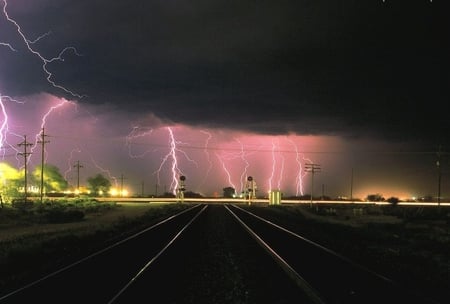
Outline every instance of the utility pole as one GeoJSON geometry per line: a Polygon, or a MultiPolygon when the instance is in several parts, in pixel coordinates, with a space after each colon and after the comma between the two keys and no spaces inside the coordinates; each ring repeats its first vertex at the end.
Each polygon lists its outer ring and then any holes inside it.
{"type": "Polygon", "coordinates": [[[120,195],[120,197],[123,197],[123,183],[124,179],[127,179],[125,178],[124,177],[122,173],[120,179],[121,180],[120,195]]]}
{"type": "Polygon", "coordinates": [[[32,143],[27,142],[26,135],[24,135],[24,141],[18,144],[19,147],[24,147],[24,152],[18,153],[20,155],[24,157],[24,190],[25,202],[27,199],[27,161],[28,155],[30,155],[32,153],[27,151],[27,147],[32,146],[32,143]]]}
{"type": "Polygon", "coordinates": [[[350,199],[353,204],[353,169],[352,167],[351,174],[351,178],[350,193],[350,199]]]}
{"type": "Polygon", "coordinates": [[[436,162],[437,167],[438,171],[438,190],[437,199],[438,207],[440,207],[441,195],[441,164],[440,160],[441,156],[441,146],[439,146],[439,150],[437,155],[438,157],[437,161],[436,162]]]}
{"type": "Polygon", "coordinates": [[[80,191],[79,186],[80,188],[80,168],[83,168],[83,166],[79,164],[81,163],[78,160],[77,162],[73,167],[77,169],[77,191],[79,196],[80,191]]]}
{"type": "Polygon", "coordinates": [[[41,136],[41,140],[40,140],[37,142],[41,144],[41,172],[40,191],[40,200],[41,204],[43,201],[43,197],[44,179],[44,162],[45,148],[45,144],[50,142],[45,140],[46,135],[45,132],[44,128],[42,128],[41,136]]]}
{"type": "Polygon", "coordinates": [[[306,163],[305,166],[306,172],[310,172],[311,174],[311,192],[310,203],[310,207],[312,207],[313,196],[314,184],[314,176],[316,172],[320,172],[321,168],[319,164],[310,163],[306,163]]]}

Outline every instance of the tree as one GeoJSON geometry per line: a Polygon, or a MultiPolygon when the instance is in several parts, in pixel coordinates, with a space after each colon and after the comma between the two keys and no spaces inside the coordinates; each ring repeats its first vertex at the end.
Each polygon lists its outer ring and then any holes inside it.
{"type": "Polygon", "coordinates": [[[93,177],[88,177],[87,182],[92,193],[96,195],[104,195],[108,193],[111,187],[111,182],[105,177],[101,174],[97,174],[97,175],[93,177]]]}
{"type": "Polygon", "coordinates": [[[19,187],[23,187],[23,173],[10,166],[9,164],[2,162],[0,165],[0,190],[3,200],[9,202],[15,197],[19,197],[19,190],[18,192],[19,187]]]}
{"type": "Polygon", "coordinates": [[[184,195],[185,198],[202,198],[203,196],[199,193],[198,193],[191,191],[186,191],[184,195]]]}
{"type": "Polygon", "coordinates": [[[398,199],[400,198],[394,197],[390,197],[386,200],[393,205],[397,205],[400,200],[398,199]]]}
{"type": "Polygon", "coordinates": [[[381,194],[369,194],[366,199],[367,199],[367,201],[377,202],[382,201],[386,200],[385,199],[381,194]]]}
{"type": "Polygon", "coordinates": [[[223,189],[223,197],[226,198],[232,198],[234,197],[236,192],[234,188],[232,187],[226,187],[224,188],[223,189]]]}
{"type": "MultiPolygon", "coordinates": [[[[57,192],[61,192],[68,189],[68,183],[62,175],[57,167],[49,164],[45,164],[43,168],[44,168],[43,173],[43,188],[48,192],[53,191],[57,192]]],[[[32,175],[35,180],[35,182],[40,181],[41,175],[41,167],[42,166],[38,165],[33,172],[32,175]]]]}

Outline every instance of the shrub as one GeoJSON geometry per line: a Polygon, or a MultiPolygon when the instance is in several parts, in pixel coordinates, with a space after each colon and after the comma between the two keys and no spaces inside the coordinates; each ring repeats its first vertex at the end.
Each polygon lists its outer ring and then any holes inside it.
{"type": "Polygon", "coordinates": [[[23,199],[23,198],[21,199],[14,199],[12,202],[12,207],[22,210],[24,210],[31,209],[33,206],[33,201],[27,199],[23,199]]]}
{"type": "Polygon", "coordinates": [[[52,209],[47,213],[46,218],[48,222],[53,223],[62,223],[79,221],[83,219],[85,215],[83,211],[77,210],[68,210],[56,209],[52,209]]]}
{"type": "Polygon", "coordinates": [[[393,205],[394,205],[398,204],[399,200],[397,197],[391,197],[386,200],[393,205]]]}

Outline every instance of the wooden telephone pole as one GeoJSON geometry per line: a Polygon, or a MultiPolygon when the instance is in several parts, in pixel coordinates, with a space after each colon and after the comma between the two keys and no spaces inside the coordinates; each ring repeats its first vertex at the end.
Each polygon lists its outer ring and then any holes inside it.
{"type": "Polygon", "coordinates": [[[44,180],[44,162],[45,148],[45,144],[50,142],[45,140],[45,137],[49,135],[45,135],[44,128],[42,128],[41,136],[41,140],[37,142],[41,144],[41,172],[40,191],[40,200],[42,204],[43,198],[44,180]]]}
{"type": "Polygon", "coordinates": [[[17,154],[24,157],[24,190],[25,202],[27,199],[28,194],[27,189],[27,167],[28,157],[31,153],[32,152],[28,152],[27,149],[28,147],[32,146],[32,143],[28,142],[27,143],[26,135],[24,135],[24,141],[18,144],[19,147],[23,147],[24,149],[24,151],[17,154]]]}
{"type": "Polygon", "coordinates": [[[311,192],[310,203],[310,207],[312,207],[313,196],[314,186],[314,177],[315,173],[320,172],[321,168],[319,164],[310,163],[306,163],[308,164],[305,164],[305,168],[306,172],[310,172],[311,174],[311,192]]]}

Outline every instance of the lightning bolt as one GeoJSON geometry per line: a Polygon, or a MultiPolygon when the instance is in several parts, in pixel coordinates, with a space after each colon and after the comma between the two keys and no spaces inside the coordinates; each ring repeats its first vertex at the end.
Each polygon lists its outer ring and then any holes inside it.
{"type": "Polygon", "coordinates": [[[177,157],[177,153],[182,154],[186,160],[193,163],[198,169],[198,164],[192,159],[191,159],[187,153],[179,148],[179,145],[183,145],[183,143],[176,140],[172,127],[169,126],[165,128],[169,134],[169,152],[164,156],[158,169],[154,172],[157,176],[158,184],[160,184],[160,173],[164,165],[169,161],[171,162],[170,166],[171,176],[171,181],[170,188],[173,194],[176,194],[176,192],[179,187],[179,176],[184,175],[180,167],[179,162],[177,157]]]}
{"type": "Polygon", "coordinates": [[[5,106],[3,102],[3,98],[8,98],[9,100],[9,97],[5,96],[5,97],[0,94],[0,107],[3,118],[2,122],[0,125],[0,147],[2,150],[3,156],[5,152],[4,150],[4,146],[6,141],[6,137],[8,132],[8,117],[7,112],[5,106]]]}
{"type": "Polygon", "coordinates": [[[21,139],[23,136],[21,135],[10,133],[8,122],[9,118],[6,107],[4,101],[19,103],[24,103],[9,96],[5,96],[0,93],[0,110],[2,118],[0,125],[0,149],[3,159],[6,155],[6,149],[9,148],[15,151],[15,155],[18,162],[17,154],[19,151],[16,146],[8,143],[7,138],[8,134],[11,134],[21,139]]]}
{"type": "Polygon", "coordinates": [[[67,181],[68,180],[68,176],[70,172],[71,172],[73,167],[73,163],[74,153],[81,153],[81,149],[77,148],[75,149],[73,149],[70,153],[70,155],[68,159],[67,166],[68,164],[68,168],[64,173],[64,177],[67,181]]]}
{"type": "Polygon", "coordinates": [[[105,169],[98,164],[95,160],[91,154],[90,156],[91,162],[93,163],[95,167],[108,176],[108,178],[114,181],[114,186],[116,187],[118,186],[118,182],[117,177],[113,176],[109,170],[105,169]]]}
{"type": "MultiPolygon", "coordinates": [[[[11,17],[8,12],[8,2],[5,0],[1,0],[2,4],[2,11],[3,15],[10,24],[12,24],[28,51],[29,52],[40,60],[42,64],[42,69],[46,77],[47,82],[54,87],[63,91],[74,97],[82,98],[83,96],[76,93],[57,83],[53,79],[53,75],[48,68],[49,64],[56,62],[63,62],[66,53],[71,52],[77,56],[81,56],[78,52],[76,48],[72,46],[63,48],[57,56],[48,58],[44,56],[38,51],[34,47],[33,45],[42,39],[50,35],[50,31],[39,36],[36,39],[32,40],[26,36],[18,22],[11,17]]],[[[0,91],[0,108],[2,117],[2,121],[0,125],[0,148],[3,148],[7,144],[6,139],[9,132],[8,121],[9,119],[7,110],[4,101],[9,100],[18,103],[23,103],[12,98],[1,94],[0,91]]],[[[63,101],[58,105],[50,108],[49,110],[42,119],[41,129],[42,129],[48,116],[52,111],[68,102],[69,101],[63,101]]],[[[18,50],[9,43],[5,42],[0,42],[0,46],[4,46],[8,48],[13,52],[18,52],[18,50]]],[[[32,149],[32,150],[36,147],[40,133],[36,134],[36,143],[32,149]]],[[[30,161],[31,157],[27,159],[30,161]]]]}
{"type": "Polygon", "coordinates": [[[278,182],[277,186],[277,190],[280,190],[281,188],[282,181],[284,176],[285,159],[284,155],[280,153],[281,164],[280,169],[278,182]]]}
{"type": "Polygon", "coordinates": [[[229,171],[226,166],[225,162],[224,161],[220,155],[216,153],[217,158],[218,158],[227,177],[228,183],[232,187],[235,189],[236,189],[236,187],[232,181],[230,172],[229,171]]]}
{"type": "Polygon", "coordinates": [[[17,52],[18,51],[14,48],[13,48],[11,44],[3,42],[0,42],[0,45],[8,47],[11,51],[17,52]]]}
{"type": "Polygon", "coordinates": [[[43,116],[41,121],[40,132],[35,135],[35,143],[31,149],[32,154],[34,150],[37,146],[39,141],[39,137],[43,136],[42,135],[42,131],[46,124],[47,120],[48,117],[56,110],[66,105],[67,104],[75,105],[75,103],[64,99],[63,98],[60,102],[55,105],[50,107],[48,110],[43,116]]]}
{"type": "Polygon", "coordinates": [[[271,151],[272,159],[272,168],[271,173],[268,180],[268,184],[269,190],[272,190],[272,182],[274,178],[276,166],[276,159],[275,154],[276,146],[274,140],[272,140],[272,147],[271,151]]]}
{"type": "MultiPolygon", "coordinates": [[[[66,53],[71,52],[77,56],[82,56],[78,52],[76,48],[72,46],[66,47],[61,50],[57,56],[49,58],[43,56],[40,52],[33,48],[34,43],[49,35],[50,32],[40,36],[36,39],[32,41],[33,40],[28,39],[22,30],[21,26],[13,19],[9,15],[7,9],[8,4],[6,0],[2,0],[3,4],[2,10],[5,17],[7,21],[14,25],[18,34],[22,39],[25,45],[29,52],[36,56],[42,63],[42,69],[46,76],[47,81],[54,87],[60,89],[74,97],[83,98],[83,96],[76,93],[55,82],[53,79],[53,74],[48,70],[48,65],[54,62],[65,62],[63,57],[66,53]]],[[[14,51],[15,50],[10,44],[6,43],[1,43],[14,51]]]]}
{"type": "Polygon", "coordinates": [[[243,143],[240,140],[236,139],[236,140],[240,145],[240,157],[244,163],[244,169],[240,177],[240,192],[241,194],[244,190],[245,184],[248,176],[247,174],[250,164],[246,158],[246,152],[245,152],[243,143]]]}
{"type": "Polygon", "coordinates": [[[288,142],[290,142],[294,148],[295,154],[295,158],[298,168],[295,181],[296,187],[296,196],[303,195],[303,177],[304,177],[306,173],[302,172],[303,168],[299,151],[298,152],[298,147],[292,140],[288,139],[288,142]]]}
{"type": "Polygon", "coordinates": [[[204,176],[200,184],[199,183],[199,188],[205,183],[207,179],[212,168],[213,164],[211,160],[210,155],[208,149],[210,140],[212,139],[212,135],[210,132],[203,130],[199,131],[203,134],[205,134],[207,137],[204,144],[203,149],[204,154],[208,163],[208,167],[204,176]]]}
{"type": "Polygon", "coordinates": [[[132,150],[133,141],[139,138],[143,138],[152,134],[154,130],[152,128],[146,129],[138,126],[134,126],[132,130],[126,137],[126,145],[128,148],[128,155],[132,158],[142,158],[144,157],[149,153],[153,151],[145,151],[142,153],[138,154],[134,154],[132,150]]]}

